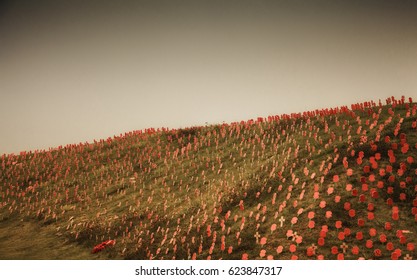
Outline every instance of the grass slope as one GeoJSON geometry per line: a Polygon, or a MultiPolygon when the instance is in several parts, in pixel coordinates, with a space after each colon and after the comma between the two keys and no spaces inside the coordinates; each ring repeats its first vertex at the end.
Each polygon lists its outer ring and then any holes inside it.
{"type": "Polygon", "coordinates": [[[401,259],[416,258],[415,250],[417,223],[417,161],[416,104],[391,97],[384,106],[371,102],[298,114],[275,116],[237,123],[172,130],[165,129],[137,131],[92,143],[82,143],[43,151],[23,152],[19,155],[2,155],[0,162],[0,259],[276,259],[401,259]],[[90,253],[94,246],[109,239],[116,239],[116,244],[95,254],[90,253]]]}

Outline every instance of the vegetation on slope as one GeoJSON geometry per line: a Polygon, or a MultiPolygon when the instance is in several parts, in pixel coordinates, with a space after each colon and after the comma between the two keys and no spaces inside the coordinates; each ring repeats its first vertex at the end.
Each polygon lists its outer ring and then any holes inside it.
{"type": "Polygon", "coordinates": [[[416,257],[415,249],[417,224],[417,163],[416,104],[402,97],[399,101],[392,97],[386,100],[387,105],[370,102],[297,114],[274,116],[236,123],[172,130],[164,129],[137,131],[104,140],[61,147],[47,151],[22,152],[18,155],[3,155],[0,160],[0,259],[117,259],[359,259],[407,259],[416,257]],[[94,254],[90,253],[94,246],[106,240],[116,240],[116,244],[94,254]]]}

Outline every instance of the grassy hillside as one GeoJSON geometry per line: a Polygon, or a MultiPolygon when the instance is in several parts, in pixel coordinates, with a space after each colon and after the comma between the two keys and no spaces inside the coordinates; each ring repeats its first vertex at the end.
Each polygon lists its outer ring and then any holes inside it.
{"type": "Polygon", "coordinates": [[[172,130],[164,129],[137,131],[104,140],[61,147],[47,151],[23,152],[19,155],[3,155],[0,160],[0,259],[260,259],[405,259],[417,257],[415,250],[417,225],[417,161],[416,104],[404,98],[397,100],[391,97],[384,104],[371,102],[289,115],[274,116],[236,123],[172,130]],[[106,240],[115,240],[116,244],[93,254],[93,247],[106,240]]]}

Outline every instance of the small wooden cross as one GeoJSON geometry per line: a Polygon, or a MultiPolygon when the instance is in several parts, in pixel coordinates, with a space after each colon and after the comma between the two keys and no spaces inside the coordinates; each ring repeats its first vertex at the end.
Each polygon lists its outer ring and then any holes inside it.
{"type": "Polygon", "coordinates": [[[283,223],[285,222],[285,219],[282,215],[279,220],[280,223],[280,227],[283,227],[283,223]]]}
{"type": "Polygon", "coordinates": [[[404,260],[412,260],[412,258],[409,254],[406,254],[405,258],[404,256],[404,260]]]}
{"type": "Polygon", "coordinates": [[[348,245],[345,243],[343,243],[340,247],[343,251],[344,255],[345,254],[347,249],[348,249],[348,245]]]}
{"type": "Polygon", "coordinates": [[[311,246],[311,248],[313,249],[314,253],[315,251],[318,247],[313,243],[311,246]]]}
{"type": "Polygon", "coordinates": [[[256,234],[253,236],[256,238],[256,242],[258,245],[259,241],[260,235],[257,231],[256,234]]]}
{"type": "Polygon", "coordinates": [[[297,231],[296,233],[295,231],[292,236],[292,241],[295,241],[297,239],[298,235],[297,231]]]}

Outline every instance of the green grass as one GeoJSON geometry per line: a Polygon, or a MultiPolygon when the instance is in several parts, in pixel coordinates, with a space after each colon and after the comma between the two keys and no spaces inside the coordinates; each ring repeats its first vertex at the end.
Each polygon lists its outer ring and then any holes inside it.
{"type": "Polygon", "coordinates": [[[391,259],[391,254],[378,239],[383,232],[396,249],[415,258],[415,251],[407,251],[407,244],[401,244],[396,234],[397,229],[409,230],[406,243],[416,243],[416,221],[411,212],[416,195],[416,162],[407,163],[407,157],[416,155],[417,134],[412,122],[416,122],[415,104],[395,106],[391,122],[385,124],[391,115],[387,106],[341,113],[256,122],[247,122],[144,133],[133,132],[107,141],[99,141],[94,144],[69,146],[55,150],[3,156],[0,161],[0,259],[189,259],[195,254],[197,259],[241,259],[243,253],[247,253],[250,259],[259,259],[261,250],[275,259],[289,259],[295,254],[300,259],[314,259],[321,255],[328,259],[336,259],[330,248],[345,243],[350,247],[344,255],[345,259],[374,258],[373,249],[380,248],[384,254],[379,259],[391,259]],[[369,190],[362,190],[361,178],[367,176],[363,169],[377,153],[381,154],[377,169],[370,169],[375,175],[375,182],[367,182],[369,190]],[[317,242],[322,225],[327,225],[329,230],[323,246],[319,246],[314,256],[306,256],[307,248],[317,242]],[[286,236],[289,228],[304,238],[293,255],[288,247],[296,242],[286,236]],[[90,254],[94,246],[108,239],[116,239],[116,245],[96,254],[90,254]],[[392,220],[391,207],[385,202],[389,197],[400,210],[400,220],[392,220]],[[365,196],[368,202],[362,203],[345,188],[350,184],[365,196]],[[394,182],[389,182],[389,175],[380,176],[378,170],[389,165],[393,166],[394,182]],[[394,151],[397,162],[390,164],[387,151],[392,149],[392,142],[400,147],[394,151]],[[407,134],[406,141],[409,145],[408,153],[401,153],[401,133],[407,134]],[[315,228],[309,230],[307,214],[310,210],[315,212],[315,228]],[[356,217],[351,219],[343,206],[348,201],[356,211],[356,217]],[[371,221],[367,219],[369,201],[374,204],[375,219],[371,221]],[[348,227],[352,234],[340,242],[336,235],[348,227]],[[343,161],[344,157],[354,172],[353,176],[347,176],[343,161]],[[256,242],[255,233],[268,239],[265,245],[256,242]],[[384,124],[379,142],[374,142],[379,126],[384,124]],[[356,241],[355,233],[361,230],[366,238],[356,241]],[[372,188],[378,189],[379,197],[375,199],[369,193],[372,188]],[[386,221],[392,222],[393,230],[387,232],[384,227],[386,221]],[[361,248],[358,255],[351,254],[351,248],[356,245],[361,248]],[[374,242],[374,248],[366,248],[365,242],[368,238],[374,242]],[[363,228],[357,225],[358,217],[367,220],[363,228]],[[362,165],[356,162],[359,152],[364,152],[362,165]],[[377,229],[377,236],[369,237],[369,228],[377,229]],[[335,221],[342,221],[343,228],[335,229],[335,221]],[[406,167],[403,175],[397,175],[403,163],[406,167]],[[341,181],[333,183],[333,175],[339,175],[341,181]],[[279,219],[282,215],[286,220],[281,229],[279,219]],[[323,209],[318,206],[323,199],[327,204],[323,209]],[[298,222],[292,226],[290,220],[297,216],[298,222]],[[385,183],[382,189],[377,188],[377,181],[385,183]],[[391,143],[384,143],[385,136],[391,137],[391,143]],[[332,211],[332,217],[325,218],[326,211],[332,211]],[[282,253],[277,252],[278,245],[285,247],[282,253]],[[321,197],[314,199],[315,187],[321,197]],[[389,186],[393,187],[393,194],[386,193],[389,186]],[[271,224],[277,224],[277,230],[271,231],[271,224]],[[367,142],[361,142],[361,136],[367,136],[367,142]],[[394,133],[401,118],[401,128],[394,133]],[[401,192],[406,195],[405,201],[400,199],[401,192]],[[401,182],[406,182],[406,187],[401,189],[401,182]],[[329,187],[333,187],[333,193],[327,193],[329,187]],[[335,201],[336,196],[340,196],[340,202],[335,201]],[[361,134],[356,133],[361,125],[361,134]]]}

